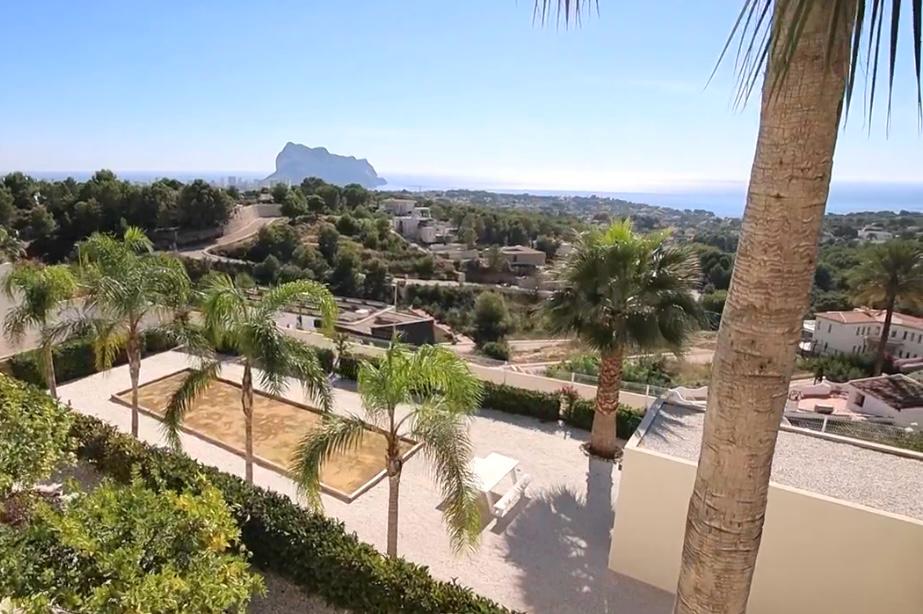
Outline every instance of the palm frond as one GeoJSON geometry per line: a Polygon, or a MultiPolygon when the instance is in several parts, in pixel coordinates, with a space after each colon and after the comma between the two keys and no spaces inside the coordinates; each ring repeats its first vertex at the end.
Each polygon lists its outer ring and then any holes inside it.
{"type": "Polygon", "coordinates": [[[162,426],[165,437],[172,448],[178,451],[181,447],[180,434],[181,427],[186,415],[194,403],[207,388],[219,375],[221,368],[221,363],[217,361],[209,361],[192,370],[187,377],[171,397],[165,409],[162,426]]]}
{"type": "Polygon", "coordinates": [[[343,417],[328,413],[323,416],[321,425],[307,433],[299,443],[293,454],[290,469],[294,480],[312,508],[317,509],[321,508],[320,491],[320,473],[327,461],[333,456],[355,449],[359,444],[366,430],[364,422],[356,416],[343,417]]]}
{"type": "Polygon", "coordinates": [[[299,280],[278,285],[268,291],[260,300],[259,309],[269,315],[273,315],[284,308],[299,302],[307,302],[317,309],[321,314],[323,328],[331,333],[336,319],[337,309],[335,301],[329,290],[322,284],[313,281],[299,280]]]}
{"type": "MultiPolygon", "coordinates": [[[[855,100],[856,77],[860,66],[864,61],[866,74],[865,105],[869,126],[873,116],[878,91],[882,86],[887,88],[887,125],[890,120],[901,29],[905,23],[901,18],[902,0],[858,0],[855,4],[841,0],[818,2],[814,0],[746,0],[720,55],[718,64],[725,60],[734,40],[739,39],[734,63],[738,78],[737,104],[745,104],[770,61],[779,63],[773,82],[767,85],[775,92],[787,78],[789,64],[805,32],[805,25],[821,11],[827,26],[827,43],[826,58],[828,62],[837,54],[833,46],[843,32],[849,32],[848,69],[845,87],[844,113],[846,118],[855,100]],[[887,69],[886,85],[881,84],[878,73],[881,68],[887,69]],[[775,22],[783,15],[787,28],[775,22]],[[888,45],[882,54],[882,44],[888,45]]],[[[923,0],[909,0],[911,11],[912,72],[915,77],[918,121],[923,117],[923,59],[923,0]]]]}
{"type": "Polygon", "coordinates": [[[319,404],[323,411],[328,412],[332,410],[333,396],[327,375],[320,363],[314,350],[305,344],[288,336],[283,337],[284,350],[283,354],[287,367],[285,371],[301,383],[306,395],[319,404]]]}
{"type": "Polygon", "coordinates": [[[572,23],[579,25],[585,12],[589,12],[593,6],[599,14],[599,0],[535,0],[533,12],[533,20],[545,25],[552,14],[554,13],[556,24],[560,25],[562,21],[568,28],[572,23]]]}
{"type": "Polygon", "coordinates": [[[423,404],[415,410],[410,431],[410,436],[423,444],[422,451],[431,465],[433,474],[445,502],[443,515],[453,548],[459,550],[477,545],[480,533],[480,521],[474,477],[470,470],[471,450],[466,416],[453,412],[441,403],[423,404]]]}
{"type": "Polygon", "coordinates": [[[221,273],[210,278],[203,294],[202,307],[205,318],[205,329],[210,338],[217,344],[221,344],[226,341],[234,345],[238,342],[237,336],[234,332],[240,322],[245,319],[247,312],[247,298],[235,285],[228,275],[221,273]]]}
{"type": "Polygon", "coordinates": [[[409,383],[412,393],[420,400],[440,399],[450,411],[468,413],[475,411],[479,406],[483,391],[482,382],[473,376],[467,363],[452,351],[438,346],[425,345],[412,354],[409,366],[409,383]]]}
{"type": "Polygon", "coordinates": [[[141,228],[133,226],[130,226],[124,231],[122,240],[126,248],[132,252],[140,254],[153,252],[153,244],[141,228]]]}
{"type": "Polygon", "coordinates": [[[97,371],[103,371],[112,368],[118,353],[127,347],[128,335],[121,322],[98,318],[87,320],[87,324],[92,327],[92,334],[94,353],[97,371]]]}

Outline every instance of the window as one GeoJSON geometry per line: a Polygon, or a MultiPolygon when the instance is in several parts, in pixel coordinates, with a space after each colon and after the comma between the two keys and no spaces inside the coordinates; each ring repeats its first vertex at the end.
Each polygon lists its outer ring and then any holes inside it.
{"type": "Polygon", "coordinates": [[[906,340],[907,338],[907,331],[904,331],[902,340],[906,340]]]}
{"type": "Polygon", "coordinates": [[[828,333],[831,333],[832,331],[832,324],[828,324],[828,333]]]}
{"type": "Polygon", "coordinates": [[[890,335],[892,339],[896,337],[896,330],[892,330],[890,335]]]}
{"type": "Polygon", "coordinates": [[[862,407],[864,403],[865,397],[866,396],[861,393],[857,393],[856,400],[855,398],[855,403],[858,407],[862,407]]]}
{"type": "Polygon", "coordinates": [[[858,336],[860,334],[860,330],[858,327],[855,331],[856,336],[858,336]]]}

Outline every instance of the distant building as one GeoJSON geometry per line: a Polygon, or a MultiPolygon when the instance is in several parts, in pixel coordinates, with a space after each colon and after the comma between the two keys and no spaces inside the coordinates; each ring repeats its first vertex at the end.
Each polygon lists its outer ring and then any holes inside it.
{"type": "Polygon", "coordinates": [[[514,268],[544,266],[546,258],[545,252],[521,245],[507,246],[500,248],[501,253],[509,264],[514,268]]]}
{"type": "Polygon", "coordinates": [[[420,228],[432,222],[431,213],[429,207],[413,207],[411,211],[407,214],[394,216],[393,221],[394,230],[407,239],[414,240],[419,239],[421,233],[420,228]]]}
{"type": "MultiPolygon", "coordinates": [[[[813,336],[813,349],[815,353],[826,355],[871,353],[875,351],[880,340],[881,330],[885,317],[885,310],[856,309],[851,311],[833,311],[817,313],[813,336]]],[[[885,351],[892,358],[898,359],[923,357],[923,318],[916,317],[896,312],[892,316],[891,328],[885,351]]]]}
{"type": "Polygon", "coordinates": [[[464,262],[478,258],[478,251],[473,248],[468,248],[467,245],[460,243],[449,243],[443,244],[435,243],[428,246],[429,251],[435,256],[441,257],[456,262],[464,262]]]}
{"type": "Polygon", "coordinates": [[[904,427],[913,426],[923,426],[923,384],[903,374],[896,374],[852,380],[844,383],[827,382],[803,387],[792,392],[786,405],[785,417],[794,423],[802,423],[806,420],[830,420],[838,422],[866,422],[904,427]]]}
{"type": "MultiPolygon", "coordinates": [[[[338,309],[338,316],[334,326],[337,331],[356,337],[362,337],[387,341],[397,332],[403,342],[414,345],[431,344],[449,341],[453,334],[437,324],[433,317],[421,312],[400,310],[392,305],[376,301],[343,297],[335,297],[338,309]]],[[[284,324],[292,328],[299,328],[305,330],[315,330],[321,328],[320,313],[310,306],[303,306],[287,315],[284,324]]]]}
{"type": "Polygon", "coordinates": [[[867,226],[858,231],[858,238],[863,241],[874,243],[880,243],[888,241],[892,239],[894,235],[878,226],[870,225],[872,226],[867,226]]]}
{"type": "Polygon", "coordinates": [[[380,208],[391,216],[403,216],[410,215],[417,205],[416,201],[409,199],[403,199],[389,198],[381,201],[380,208]]]}

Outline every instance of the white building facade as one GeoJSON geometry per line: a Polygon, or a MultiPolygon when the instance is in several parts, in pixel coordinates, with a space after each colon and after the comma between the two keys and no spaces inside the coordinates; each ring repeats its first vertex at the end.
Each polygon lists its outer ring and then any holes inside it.
{"type": "MultiPolygon", "coordinates": [[[[813,335],[813,349],[815,353],[823,355],[833,355],[864,354],[874,352],[878,345],[885,316],[884,310],[857,309],[850,311],[840,311],[822,312],[817,314],[813,335]]],[[[923,358],[923,319],[895,312],[892,318],[890,333],[886,345],[886,353],[895,359],[916,358],[923,358]]]]}

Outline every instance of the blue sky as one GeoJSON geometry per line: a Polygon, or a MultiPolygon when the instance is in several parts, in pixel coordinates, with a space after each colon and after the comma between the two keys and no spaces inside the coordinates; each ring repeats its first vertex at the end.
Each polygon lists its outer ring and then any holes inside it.
{"type": "MultiPolygon", "coordinates": [[[[567,30],[533,25],[531,0],[381,0],[262,2],[97,1],[91,2],[56,1],[7,3],[3,10],[4,31],[0,41],[0,170],[84,170],[106,167],[124,171],[271,171],[275,155],[288,140],[368,158],[382,174],[433,175],[464,183],[556,189],[643,190],[659,185],[746,179],[756,135],[757,104],[740,111],[732,109],[733,75],[727,64],[707,89],[705,84],[740,5],[731,0],[633,2],[601,0],[601,15],[586,19],[581,28],[567,30]]],[[[879,119],[869,136],[859,111],[841,136],[835,172],[838,180],[910,181],[919,179],[923,155],[907,52],[899,72],[890,138],[879,119]]]]}

